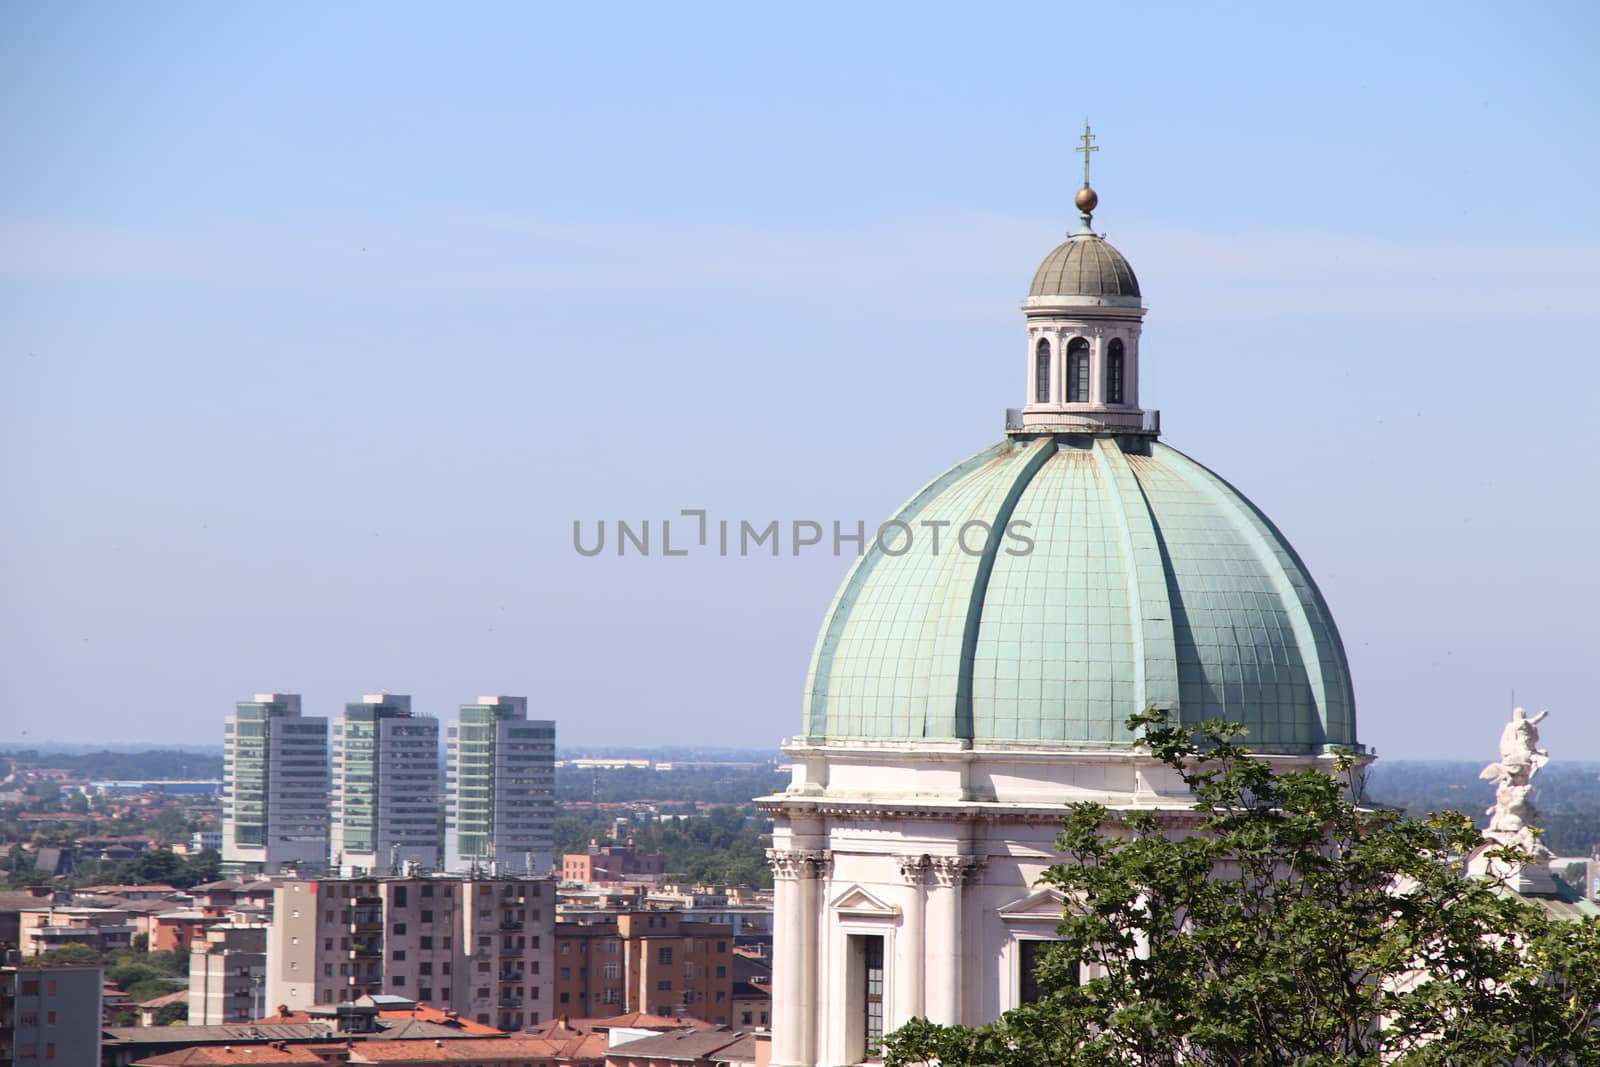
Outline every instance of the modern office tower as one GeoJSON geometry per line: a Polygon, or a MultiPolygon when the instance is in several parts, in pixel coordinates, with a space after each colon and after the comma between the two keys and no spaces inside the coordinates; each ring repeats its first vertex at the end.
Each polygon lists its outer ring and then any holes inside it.
{"type": "Polygon", "coordinates": [[[331,846],[335,865],[345,874],[404,873],[414,866],[436,870],[440,863],[442,819],[442,786],[439,761],[439,720],[412,714],[409,696],[380,693],[346,705],[344,717],[333,726],[333,828],[331,846]]]}
{"type": "Polygon", "coordinates": [[[556,901],[552,880],[436,876],[415,878],[350,878],[282,882],[275,890],[274,919],[269,936],[266,1002],[296,1010],[324,1008],[368,995],[391,994],[454,1010],[472,1021],[512,1030],[549,1020],[554,996],[549,973],[553,957],[556,901]]]}
{"type": "Polygon", "coordinates": [[[328,843],[328,719],[302,716],[298,694],[258,694],[253,701],[238,702],[236,714],[226,719],[224,743],[223,830],[222,850],[225,869],[230,873],[255,872],[276,873],[288,868],[306,871],[320,870],[326,864],[328,843]]]}
{"type": "Polygon", "coordinates": [[[447,728],[447,788],[446,861],[448,870],[463,872],[474,870],[542,876],[550,872],[553,852],[555,722],[527,719],[527,698],[517,696],[480,696],[477,703],[461,705],[459,722],[447,728]]]}

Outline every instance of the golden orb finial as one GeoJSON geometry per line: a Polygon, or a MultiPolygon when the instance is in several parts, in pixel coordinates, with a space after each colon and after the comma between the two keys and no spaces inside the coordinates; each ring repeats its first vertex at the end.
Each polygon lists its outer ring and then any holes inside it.
{"type": "Polygon", "coordinates": [[[1075,205],[1081,212],[1090,213],[1095,209],[1098,203],[1098,195],[1090,186],[1086,185],[1076,192],[1074,200],[1075,205]]]}

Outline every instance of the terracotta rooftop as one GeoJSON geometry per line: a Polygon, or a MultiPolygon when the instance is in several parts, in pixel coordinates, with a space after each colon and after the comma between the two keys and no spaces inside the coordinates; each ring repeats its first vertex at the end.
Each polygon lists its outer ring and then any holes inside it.
{"type": "MultiPolygon", "coordinates": [[[[531,1061],[562,1058],[568,1042],[535,1037],[502,1037],[430,1042],[426,1041],[378,1042],[364,1043],[352,1049],[347,1062],[352,1065],[382,1064],[403,1065],[449,1064],[453,1063],[498,1067],[503,1064],[519,1067],[531,1061]]],[[[602,1047],[597,1058],[602,1060],[605,1054],[602,1047]]]]}
{"type": "Polygon", "coordinates": [[[649,1059],[690,1062],[705,1059],[721,1062],[755,1062],[755,1038],[744,1031],[713,1030],[709,1031],[683,1031],[661,1034],[612,1046],[609,1057],[633,1059],[649,1059]]]}
{"type": "Polygon", "coordinates": [[[270,1044],[253,1043],[230,1046],[198,1046],[136,1060],[135,1067],[185,1067],[189,1065],[265,1064],[283,1067],[325,1067],[330,1061],[303,1047],[278,1048],[270,1044]]]}

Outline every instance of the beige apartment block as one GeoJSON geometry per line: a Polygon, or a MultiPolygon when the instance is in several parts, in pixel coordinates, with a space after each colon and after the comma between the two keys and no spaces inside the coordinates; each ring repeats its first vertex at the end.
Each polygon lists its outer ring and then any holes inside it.
{"type": "Polygon", "coordinates": [[[505,1029],[517,1029],[549,1019],[554,995],[547,976],[554,950],[555,899],[550,879],[435,876],[411,878],[350,878],[284,881],[276,890],[273,922],[268,939],[267,998],[268,1010],[326,1008],[368,995],[391,994],[454,1011],[471,1020],[505,1029]]]}

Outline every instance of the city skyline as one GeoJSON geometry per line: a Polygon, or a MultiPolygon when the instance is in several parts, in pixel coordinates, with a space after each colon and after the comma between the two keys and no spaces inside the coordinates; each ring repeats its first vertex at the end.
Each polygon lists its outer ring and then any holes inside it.
{"type": "Polygon", "coordinates": [[[0,489],[14,505],[0,539],[11,594],[0,608],[0,693],[8,741],[158,741],[205,737],[241,693],[287,686],[319,714],[380,684],[443,716],[477,692],[528,693],[534,714],[567,723],[565,744],[709,742],[769,748],[798,732],[807,655],[848,558],[581,557],[571,524],[678,516],[685,508],[748,521],[882,522],[934,457],[967,454],[990,441],[1017,395],[1015,317],[1032,261],[1074,224],[1075,138],[1087,111],[1098,134],[1096,223],[1135,261],[1154,316],[1144,338],[1144,405],[1162,410],[1164,439],[1226,472],[1306,557],[1348,646],[1361,738],[1383,758],[1478,758],[1514,702],[1555,711],[1546,741],[1558,759],[1600,759],[1586,666],[1600,627],[1584,605],[1600,590],[1592,539],[1600,369],[1583,357],[1599,311],[1600,207],[1587,190],[1600,156],[1588,110],[1600,18],[1588,4],[1553,4],[1508,21],[1487,5],[1329,12],[1069,11],[1026,5],[1003,20],[943,9],[911,24],[887,11],[809,19],[730,9],[703,35],[664,13],[640,12],[602,35],[584,12],[486,8],[467,20],[355,7],[299,15],[171,9],[163,20],[67,4],[0,14],[0,83],[31,104],[0,119],[0,142],[32,164],[0,177],[0,312],[11,324],[0,365],[0,489]],[[1099,48],[1104,79],[1025,45],[1051,39],[1099,48]],[[1536,360],[1537,382],[1512,389],[1507,353],[1536,360]]]}

